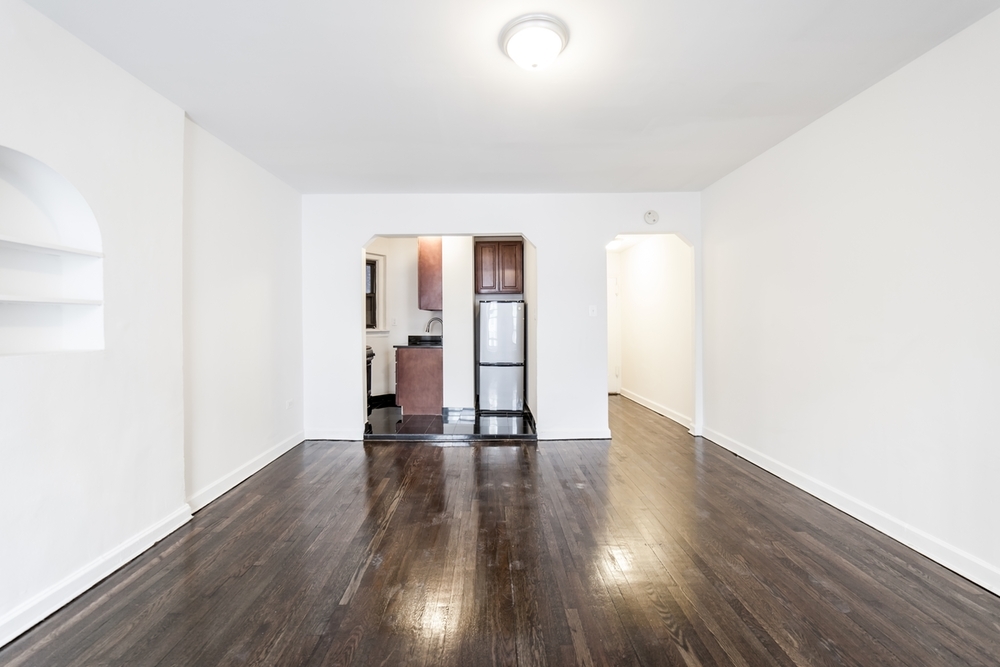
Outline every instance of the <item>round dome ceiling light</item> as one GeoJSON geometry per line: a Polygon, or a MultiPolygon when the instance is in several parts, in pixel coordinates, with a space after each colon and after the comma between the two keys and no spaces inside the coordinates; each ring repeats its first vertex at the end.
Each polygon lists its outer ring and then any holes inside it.
{"type": "Polygon", "coordinates": [[[504,27],[500,34],[499,41],[502,51],[521,67],[530,71],[540,70],[551,64],[568,44],[569,32],[565,25],[557,18],[542,14],[530,14],[514,19],[504,27]]]}

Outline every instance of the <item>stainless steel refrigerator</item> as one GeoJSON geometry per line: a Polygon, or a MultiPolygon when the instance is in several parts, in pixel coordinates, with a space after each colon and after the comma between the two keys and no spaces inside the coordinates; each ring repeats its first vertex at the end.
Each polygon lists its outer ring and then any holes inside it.
{"type": "Polygon", "coordinates": [[[484,411],[523,411],[525,403],[524,387],[525,377],[525,305],[523,301],[480,301],[479,307],[477,337],[478,341],[478,374],[479,410],[484,411]]]}

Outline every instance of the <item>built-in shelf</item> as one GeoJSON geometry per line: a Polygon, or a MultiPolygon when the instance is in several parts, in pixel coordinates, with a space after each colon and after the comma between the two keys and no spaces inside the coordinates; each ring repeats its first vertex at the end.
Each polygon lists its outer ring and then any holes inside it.
{"type": "Polygon", "coordinates": [[[79,299],[60,297],[25,296],[5,295],[0,295],[0,303],[46,304],[57,305],[74,305],[97,306],[103,305],[103,300],[85,299],[79,299]]]}
{"type": "Polygon", "coordinates": [[[101,235],[94,213],[81,194],[65,177],[33,157],[0,145],[0,186],[4,215],[0,220],[0,355],[10,355],[104,349],[103,258],[101,235]]]}
{"type": "Polygon", "coordinates": [[[98,258],[103,258],[103,252],[44,243],[31,243],[0,236],[0,247],[4,247],[19,250],[59,256],[86,256],[98,258]]]}

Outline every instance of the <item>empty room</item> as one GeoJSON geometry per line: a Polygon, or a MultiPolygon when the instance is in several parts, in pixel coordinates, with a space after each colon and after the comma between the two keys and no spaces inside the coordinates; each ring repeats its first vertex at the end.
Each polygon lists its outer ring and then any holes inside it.
{"type": "Polygon", "coordinates": [[[251,1],[0,0],[0,664],[6,667],[431,665],[1000,666],[1000,449],[995,418],[1000,392],[1000,140],[1000,0],[718,0],[251,1]]]}

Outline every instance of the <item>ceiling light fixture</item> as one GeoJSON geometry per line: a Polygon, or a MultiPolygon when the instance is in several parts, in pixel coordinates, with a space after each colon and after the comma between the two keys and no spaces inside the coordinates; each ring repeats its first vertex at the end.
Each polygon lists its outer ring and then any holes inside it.
{"type": "Polygon", "coordinates": [[[569,40],[569,32],[565,25],[557,18],[542,14],[530,14],[515,19],[508,23],[500,33],[499,42],[502,51],[521,67],[530,71],[540,70],[551,64],[567,45],[569,40]]]}

